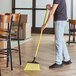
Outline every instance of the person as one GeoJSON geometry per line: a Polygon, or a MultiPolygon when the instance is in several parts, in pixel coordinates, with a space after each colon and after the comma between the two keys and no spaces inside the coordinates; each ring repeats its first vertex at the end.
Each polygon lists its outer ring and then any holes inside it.
{"type": "Polygon", "coordinates": [[[56,41],[55,39],[56,47],[56,62],[52,65],[48,67],[51,68],[59,68],[63,67],[63,64],[68,65],[72,63],[69,55],[68,52],[64,39],[64,28],[66,24],[67,18],[66,4],[65,0],[54,0],[53,3],[52,8],[49,3],[48,5],[47,3],[46,8],[50,10],[48,17],[45,24],[41,27],[41,30],[44,30],[47,26],[47,25],[50,21],[54,14],[55,27],[55,31],[56,39],[55,37],[56,41]]]}

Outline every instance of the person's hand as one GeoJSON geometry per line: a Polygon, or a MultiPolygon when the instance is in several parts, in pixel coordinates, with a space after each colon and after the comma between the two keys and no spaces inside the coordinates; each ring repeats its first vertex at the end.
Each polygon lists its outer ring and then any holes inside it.
{"type": "Polygon", "coordinates": [[[46,27],[47,25],[45,23],[43,26],[42,24],[41,31],[43,31],[46,27]]]}
{"type": "Polygon", "coordinates": [[[45,8],[50,10],[51,8],[50,4],[48,4],[45,6],[47,7],[45,8]]]}

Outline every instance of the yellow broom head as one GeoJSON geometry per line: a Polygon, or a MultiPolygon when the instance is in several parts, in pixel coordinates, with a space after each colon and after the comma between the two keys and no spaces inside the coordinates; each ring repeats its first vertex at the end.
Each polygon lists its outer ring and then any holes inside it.
{"type": "Polygon", "coordinates": [[[25,67],[24,70],[25,71],[39,71],[40,69],[39,63],[28,62],[25,67]]]}

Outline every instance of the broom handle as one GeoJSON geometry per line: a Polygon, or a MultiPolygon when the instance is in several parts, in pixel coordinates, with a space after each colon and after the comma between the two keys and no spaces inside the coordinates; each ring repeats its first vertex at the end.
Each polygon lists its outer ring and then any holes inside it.
{"type": "MultiPolygon", "coordinates": [[[[36,58],[38,51],[39,46],[41,38],[43,31],[43,29],[40,34],[39,40],[37,46],[37,47],[34,58],[36,58]]],[[[46,16],[47,18],[48,9],[47,9],[44,20],[43,25],[45,24],[46,16]]]]}

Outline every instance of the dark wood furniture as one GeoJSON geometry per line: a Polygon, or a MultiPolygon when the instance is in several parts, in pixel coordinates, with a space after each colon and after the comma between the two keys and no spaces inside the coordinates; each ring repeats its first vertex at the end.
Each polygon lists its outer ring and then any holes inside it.
{"type": "MultiPolygon", "coordinates": [[[[2,40],[0,40],[0,41],[7,41],[7,48],[6,49],[0,49],[0,54],[4,54],[4,55],[7,55],[5,56],[7,58],[7,67],[8,67],[8,63],[9,63],[9,57],[10,57],[10,63],[11,63],[11,72],[13,70],[13,64],[12,64],[12,52],[10,51],[15,50],[19,52],[19,62],[21,66],[20,40],[19,40],[19,30],[20,30],[21,15],[19,14],[0,15],[0,24],[2,24],[3,22],[4,26],[7,26],[8,27],[8,29],[2,28],[0,27],[0,38],[2,38],[2,40]],[[12,29],[12,25],[14,21],[18,21],[18,29],[17,30],[18,49],[13,49],[11,48],[11,38],[16,36],[16,35],[13,34],[12,30],[11,30],[12,29]],[[7,25],[4,24],[4,23],[7,23],[7,25]],[[3,51],[1,52],[1,51],[3,51]],[[2,53],[3,52],[3,53],[2,53]]],[[[0,57],[0,58],[4,58],[4,57],[0,57]]]]}
{"type": "Polygon", "coordinates": [[[5,25],[6,27],[5,23],[9,23],[8,27],[10,24],[10,27],[8,31],[2,31],[4,30],[3,27],[0,27],[0,42],[3,41],[7,41],[7,48],[5,49],[0,49],[0,56],[1,54],[6,56],[2,57],[4,56],[0,57],[1,58],[5,58],[3,57],[7,58],[7,68],[8,66],[9,56],[10,58],[11,70],[13,70],[12,62],[12,58],[11,47],[11,29],[13,16],[9,15],[0,15],[0,25],[3,26],[1,24],[5,25]]]}
{"type": "Polygon", "coordinates": [[[76,43],[75,38],[75,34],[76,30],[75,26],[76,24],[76,20],[69,20],[69,41],[66,43],[70,43],[68,44],[72,43],[76,43]],[[73,40],[71,42],[71,34],[73,36],[73,40]]]}
{"type": "MultiPolygon", "coordinates": [[[[18,40],[18,49],[12,49],[11,47],[11,50],[15,50],[19,52],[19,63],[21,66],[21,57],[20,44],[19,34],[20,36],[19,32],[20,34],[20,29],[21,19],[21,15],[19,14],[17,14],[5,13],[5,15],[12,15],[13,16],[13,20],[11,21],[13,21],[12,26],[13,28],[13,23],[16,22],[18,23],[17,27],[18,27],[17,31],[17,35],[14,34],[15,32],[14,30],[13,32],[11,27],[11,31],[11,39],[16,37],[17,36],[17,39],[15,40],[18,40]]],[[[9,28],[9,27],[8,26],[8,28],[9,28]]]]}

